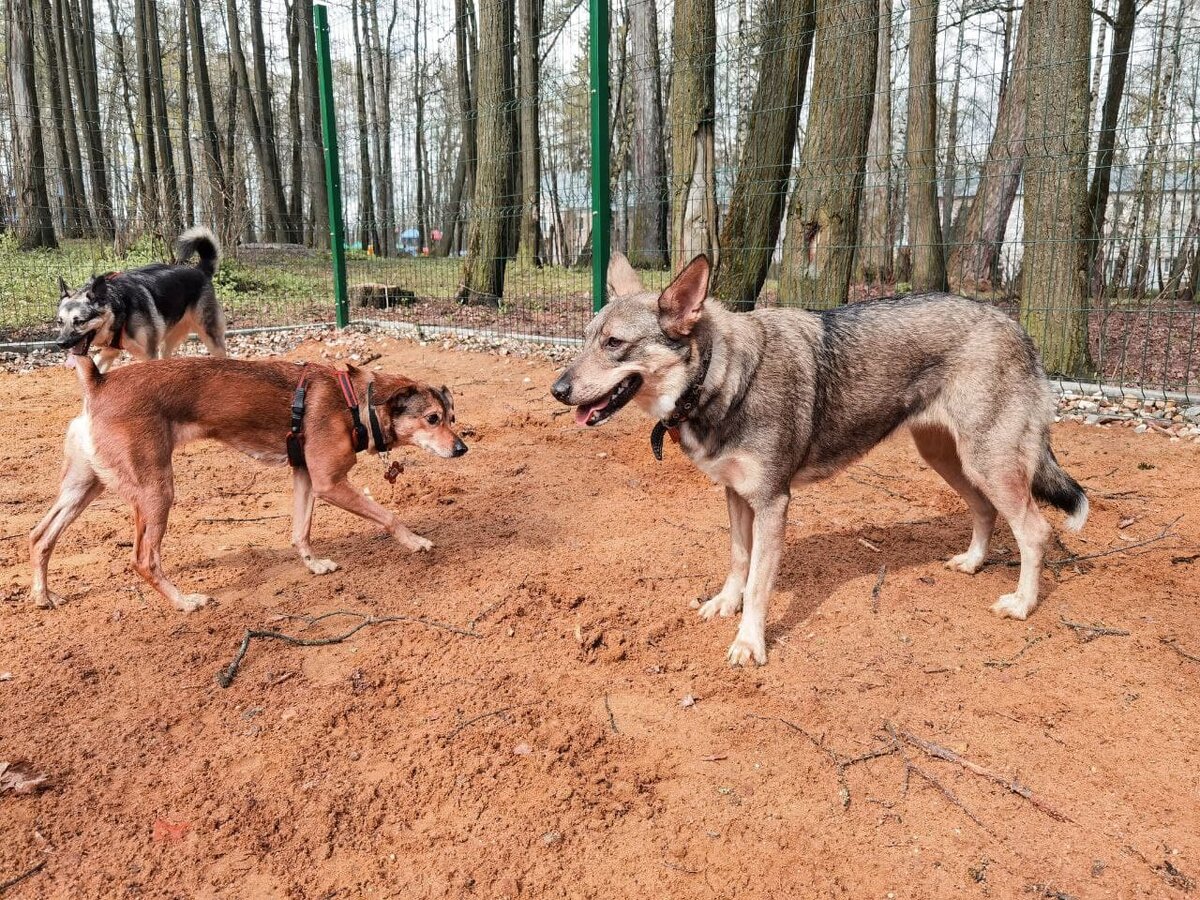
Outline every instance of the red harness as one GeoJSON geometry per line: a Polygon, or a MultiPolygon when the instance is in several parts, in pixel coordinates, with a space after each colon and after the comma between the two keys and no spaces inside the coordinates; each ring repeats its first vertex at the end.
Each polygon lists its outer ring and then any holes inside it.
{"type": "MultiPolygon", "coordinates": [[[[290,430],[286,437],[286,446],[288,461],[293,468],[305,468],[303,420],[305,413],[309,371],[306,366],[292,397],[290,430]]],[[[369,447],[368,430],[361,420],[357,396],[352,382],[348,373],[336,370],[335,374],[352,417],[352,445],[355,453],[365,450],[369,447]]],[[[377,429],[377,448],[381,453],[386,451],[386,447],[383,443],[381,431],[377,429]]],[[[372,413],[372,426],[376,425],[372,413]]]]}

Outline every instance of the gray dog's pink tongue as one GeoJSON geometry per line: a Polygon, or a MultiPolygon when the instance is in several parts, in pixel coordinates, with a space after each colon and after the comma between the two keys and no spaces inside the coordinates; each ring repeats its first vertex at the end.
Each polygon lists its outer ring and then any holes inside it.
{"type": "Polygon", "coordinates": [[[577,424],[581,426],[586,426],[592,413],[604,407],[607,403],[609,398],[605,397],[590,404],[578,406],[575,410],[574,417],[577,424]]]}

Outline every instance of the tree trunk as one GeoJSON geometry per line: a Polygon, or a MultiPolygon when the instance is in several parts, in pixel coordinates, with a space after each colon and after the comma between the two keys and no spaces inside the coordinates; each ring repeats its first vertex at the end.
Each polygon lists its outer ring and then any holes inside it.
{"type": "Polygon", "coordinates": [[[815,55],[806,135],[790,205],[780,275],[780,304],[824,308],[836,307],[846,301],[855,244],[858,237],[858,216],[875,79],[879,8],[877,0],[845,0],[839,3],[817,3],[815,55]]]}
{"type": "MultiPolygon", "coordinates": [[[[279,169],[273,131],[266,128],[255,100],[256,92],[265,110],[270,108],[269,94],[261,87],[252,90],[249,69],[241,40],[239,16],[235,0],[226,0],[226,16],[228,24],[230,53],[239,85],[239,91],[245,94],[245,109],[248,119],[251,142],[261,175],[261,197],[265,218],[265,227],[270,241],[286,241],[286,206],[279,169]]],[[[250,5],[252,36],[256,58],[254,63],[256,83],[258,79],[259,59],[263,58],[265,51],[261,44],[262,37],[260,1],[255,0],[250,5]]],[[[265,67],[262,78],[265,82],[265,67]]]]}
{"type": "Polygon", "coordinates": [[[165,202],[166,222],[172,237],[181,233],[183,229],[178,181],[168,121],[168,114],[162,61],[163,57],[159,33],[157,0],[143,0],[140,9],[146,21],[147,52],[150,64],[151,98],[153,105],[153,127],[155,131],[155,141],[159,157],[159,168],[163,181],[161,194],[165,202]]]}
{"type": "Polygon", "coordinates": [[[1029,36],[1028,17],[1023,14],[1018,26],[1010,77],[1000,100],[995,129],[980,174],[976,192],[971,201],[949,262],[950,283],[954,290],[965,293],[988,292],[997,287],[994,283],[998,267],[999,252],[1020,182],[1026,155],[1026,84],[1029,68],[1027,61],[1029,36]]]}
{"type": "Polygon", "coordinates": [[[1169,48],[1167,44],[1167,29],[1164,12],[1156,54],[1148,139],[1138,190],[1141,212],[1142,233],[1139,243],[1134,272],[1134,287],[1136,298],[1141,299],[1147,291],[1150,269],[1152,221],[1155,203],[1161,200],[1165,186],[1165,168],[1163,145],[1170,140],[1174,116],[1173,96],[1180,64],[1180,47],[1184,21],[1189,11],[1190,0],[1180,0],[1169,48]]]}
{"type": "Polygon", "coordinates": [[[249,0],[250,26],[253,55],[254,89],[253,98],[247,97],[248,102],[258,107],[258,117],[262,146],[265,152],[263,192],[270,195],[269,204],[273,211],[276,224],[276,240],[299,241],[300,237],[291,230],[278,150],[278,139],[274,116],[273,94],[266,67],[266,52],[263,28],[261,0],[249,0]]]}
{"type": "MultiPolygon", "coordinates": [[[[360,29],[358,0],[351,0],[352,28],[354,34],[356,105],[358,121],[359,181],[359,244],[364,251],[371,247],[376,252],[380,252],[380,241],[374,201],[374,183],[369,146],[370,124],[368,120],[364,79],[362,44],[360,29]]],[[[362,27],[366,28],[365,13],[364,9],[362,27]]]]}
{"type": "Polygon", "coordinates": [[[330,247],[329,211],[324,156],[324,144],[321,120],[312,0],[294,0],[299,8],[300,51],[301,63],[305,166],[311,223],[310,238],[313,246],[321,249],[330,247]]]}
{"type": "Polygon", "coordinates": [[[540,47],[539,38],[542,25],[542,0],[518,0],[520,23],[519,65],[520,101],[519,126],[522,205],[519,229],[519,246],[518,259],[526,265],[542,266],[541,203],[541,146],[539,124],[540,65],[539,60],[540,47]]]}
{"type": "Polygon", "coordinates": [[[91,0],[81,0],[78,8],[71,7],[67,0],[60,0],[62,21],[70,27],[71,40],[67,42],[68,56],[75,82],[76,94],[79,98],[83,129],[91,177],[92,197],[96,207],[95,218],[101,237],[111,240],[115,231],[103,144],[103,133],[100,116],[97,62],[95,52],[95,21],[91,0]]]}
{"type": "Polygon", "coordinates": [[[456,17],[455,24],[457,92],[460,120],[461,142],[450,199],[444,217],[442,238],[437,251],[438,255],[446,256],[460,243],[457,239],[463,226],[461,220],[464,198],[469,200],[473,193],[474,172],[476,165],[475,79],[477,74],[477,56],[472,52],[473,46],[469,36],[471,22],[468,7],[471,0],[455,0],[456,17]]]}
{"type": "Polygon", "coordinates": [[[462,302],[499,306],[503,293],[507,256],[509,217],[506,211],[516,202],[513,193],[514,126],[512,112],[514,101],[513,67],[514,9],[510,0],[480,0],[479,7],[478,102],[478,156],[473,211],[469,231],[467,254],[459,297],[462,302]]]}
{"type": "Polygon", "coordinates": [[[293,242],[303,243],[305,238],[303,200],[304,170],[303,140],[300,107],[300,39],[299,0],[291,0],[285,4],[288,33],[288,59],[289,73],[288,110],[288,136],[290,147],[290,172],[288,206],[288,220],[293,242]]]}
{"type": "Polygon", "coordinates": [[[148,42],[147,19],[143,12],[142,0],[138,0],[134,16],[138,82],[138,117],[141,133],[142,164],[144,187],[142,198],[142,219],[144,227],[157,234],[162,228],[160,212],[164,204],[159,177],[153,104],[148,42]]]}
{"type": "Polygon", "coordinates": [[[79,238],[89,231],[91,227],[82,174],[82,161],[74,120],[69,78],[64,78],[65,62],[59,55],[62,35],[55,11],[57,5],[48,0],[43,0],[37,5],[40,16],[39,29],[43,37],[46,63],[45,67],[47,91],[54,132],[55,145],[62,189],[63,233],[66,238],[79,238]]]}
{"type": "Polygon", "coordinates": [[[906,155],[908,192],[908,241],[912,254],[912,287],[914,291],[938,291],[947,288],[941,226],[939,218],[936,166],[937,160],[937,75],[936,52],[938,0],[913,0],[910,11],[911,33],[909,57],[908,122],[906,155]]]}
{"type": "Polygon", "coordinates": [[[418,253],[423,252],[429,246],[428,207],[431,199],[428,194],[428,166],[424,116],[425,108],[424,61],[421,55],[421,43],[423,35],[421,28],[421,0],[414,0],[414,74],[413,78],[414,92],[415,124],[416,201],[418,236],[418,253]]]}
{"type": "Polygon", "coordinates": [[[187,9],[190,0],[180,0],[179,32],[180,36],[179,55],[179,89],[178,94],[180,121],[180,148],[183,165],[182,208],[183,225],[190,228],[195,222],[194,165],[191,146],[190,129],[190,99],[187,9]]]}
{"type": "Polygon", "coordinates": [[[13,164],[14,184],[18,213],[14,231],[19,249],[56,248],[57,244],[46,182],[46,162],[43,143],[43,135],[36,86],[36,68],[34,48],[34,19],[31,0],[6,0],[8,93],[10,97],[15,139],[13,164]]]}
{"type": "Polygon", "coordinates": [[[721,234],[722,259],[713,293],[735,310],[752,310],[765,280],[778,239],[796,139],[798,119],[810,61],[815,23],[814,0],[769,0],[762,9],[760,27],[763,36],[758,65],[759,76],[748,118],[748,125],[728,211],[721,234]]]}
{"type": "Polygon", "coordinates": [[[126,124],[132,145],[134,184],[133,196],[129,200],[127,208],[127,217],[135,216],[146,190],[141,161],[141,147],[134,115],[135,104],[133,100],[123,36],[119,30],[115,0],[107,0],[113,37],[114,55],[117,70],[119,74],[122,93],[121,104],[125,110],[126,124]]]}
{"type": "Polygon", "coordinates": [[[200,0],[187,0],[189,20],[188,33],[191,45],[192,68],[199,114],[199,126],[209,189],[209,210],[223,245],[233,247],[236,234],[231,229],[232,198],[222,160],[221,138],[217,123],[206,51],[200,5],[200,0]]]}
{"type": "Polygon", "coordinates": [[[716,28],[714,0],[674,0],[673,51],[669,106],[672,165],[671,188],[671,242],[672,264],[677,272],[699,253],[707,253],[714,270],[718,263],[718,213],[715,188],[715,84],[716,28]]]}
{"type": "Polygon", "coordinates": [[[857,280],[867,283],[891,283],[893,274],[893,260],[892,249],[894,237],[891,190],[892,135],[891,76],[892,0],[879,0],[879,29],[875,86],[875,100],[869,134],[861,220],[862,237],[857,252],[857,280]]]}
{"type": "Polygon", "coordinates": [[[1118,120],[1129,66],[1131,44],[1136,22],[1137,10],[1136,0],[1119,0],[1114,26],[1112,56],[1109,65],[1108,78],[1097,142],[1096,161],[1088,196],[1090,216],[1090,238],[1088,242],[1088,271],[1090,275],[1090,293],[1094,296],[1102,296],[1104,289],[1102,244],[1109,197],[1118,120]]]}
{"type": "Polygon", "coordinates": [[[1028,0],[1024,14],[1028,18],[1027,121],[1026,131],[1029,154],[1025,164],[1025,221],[1021,321],[1041,351],[1046,370],[1054,374],[1081,375],[1090,367],[1087,338],[1086,286],[1087,240],[1090,233],[1087,208],[1088,74],[1091,6],[1089,0],[1028,0]]]}
{"type": "MultiPolygon", "coordinates": [[[[954,69],[954,77],[947,121],[945,156],[942,183],[941,226],[942,237],[944,244],[953,244],[953,221],[956,180],[957,148],[959,119],[959,103],[965,42],[966,22],[964,14],[964,21],[959,23],[954,69]]],[[[934,90],[936,102],[936,84],[934,90]]]]}
{"type": "Polygon", "coordinates": [[[635,0],[629,4],[629,24],[631,52],[642,68],[633,85],[633,118],[630,158],[632,181],[632,213],[627,244],[627,257],[634,267],[658,269],[667,268],[670,263],[667,241],[668,185],[664,147],[662,96],[657,8],[652,0],[635,0]]]}

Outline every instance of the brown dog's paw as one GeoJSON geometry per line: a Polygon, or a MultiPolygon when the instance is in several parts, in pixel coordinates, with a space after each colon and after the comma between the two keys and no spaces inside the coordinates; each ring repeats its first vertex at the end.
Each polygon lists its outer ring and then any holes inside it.
{"type": "Polygon", "coordinates": [[[187,594],[181,596],[178,602],[173,604],[178,609],[184,612],[194,612],[208,604],[211,598],[206,595],[200,594],[187,594]]]}
{"type": "Polygon", "coordinates": [[[31,592],[30,598],[36,607],[42,609],[54,609],[66,602],[62,596],[50,591],[43,591],[41,592],[31,592]]]}
{"type": "Polygon", "coordinates": [[[399,538],[399,539],[404,546],[413,552],[429,552],[434,546],[432,542],[425,538],[415,534],[410,533],[399,538]]]}
{"type": "Polygon", "coordinates": [[[338,564],[330,559],[319,559],[310,557],[304,560],[306,567],[315,575],[322,575],[332,573],[338,569],[338,564]]]}

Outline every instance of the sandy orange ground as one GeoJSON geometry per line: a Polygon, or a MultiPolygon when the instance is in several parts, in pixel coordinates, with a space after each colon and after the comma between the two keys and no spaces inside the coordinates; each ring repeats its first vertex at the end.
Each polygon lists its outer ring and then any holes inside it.
{"type": "MultiPolygon", "coordinates": [[[[393,489],[370,459],[354,475],[437,546],[430,555],[412,556],[344,512],[318,507],[315,547],[343,565],[325,578],[309,575],[288,545],[289,477],[217,446],[197,444],[177,456],[177,501],[163,557],[183,590],[215,594],[215,605],[185,617],[145,590],[129,567],[130,516],[113,496],[102,497],[61,541],[50,582],[71,601],[56,611],[30,605],[24,535],[54,495],[64,426],[80,407],[74,375],[61,369],[0,378],[0,678],[0,759],[48,776],[50,789],[31,795],[0,794],[0,881],[45,864],[4,896],[10,897],[973,897],[1176,897],[1200,880],[1200,661],[1196,612],[1200,582],[1197,447],[1123,429],[1056,428],[1058,458],[1091,490],[1093,519],[1050,557],[1123,551],[1047,572],[1044,604],[1026,624],[996,619],[987,606],[1014,583],[1012,536],[1002,530],[991,566],[974,578],[945,571],[939,561],[965,547],[970,529],[963,503],[897,438],[841,476],[797,496],[768,634],[771,662],[759,670],[730,670],[723,661],[735,624],[699,622],[687,602],[720,586],[728,554],[724,498],[672,447],[659,465],[647,447],[648,424],[632,408],[599,432],[579,431],[548,396],[549,364],[380,341],[381,365],[453,385],[472,452],[457,462],[406,453],[409,468],[393,489]],[[249,627],[313,636],[339,632],[350,620],[288,620],[337,610],[430,617],[479,637],[411,624],[371,625],[341,645],[304,648],[256,642],[228,690],[214,682],[249,627]],[[917,747],[930,741],[1029,791],[1032,799],[917,747]],[[1081,642],[1063,618],[1130,632],[1081,642]],[[876,751],[893,751],[843,769],[838,762],[876,751]],[[914,737],[897,751],[885,728],[914,737]],[[1131,548],[1174,522],[1169,538],[1131,548]],[[870,595],[883,565],[887,569],[874,611],[870,595]]],[[[319,343],[293,354],[317,359],[319,343]]]]}

